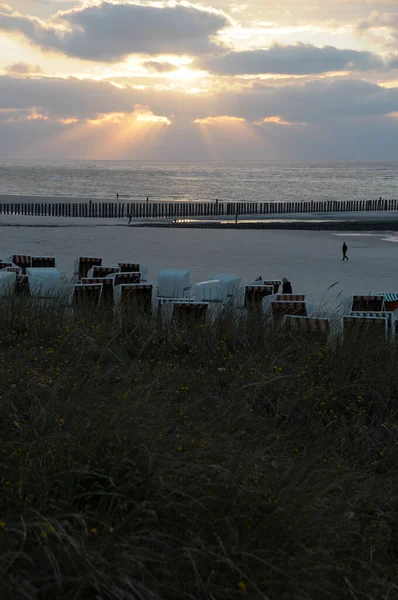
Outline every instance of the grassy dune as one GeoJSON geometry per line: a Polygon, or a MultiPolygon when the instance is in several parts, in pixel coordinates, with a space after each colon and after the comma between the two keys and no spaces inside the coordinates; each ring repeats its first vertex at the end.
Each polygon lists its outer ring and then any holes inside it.
{"type": "Polygon", "coordinates": [[[343,599],[398,599],[398,476],[398,349],[362,340],[326,346],[323,341],[273,330],[256,318],[237,325],[227,316],[213,327],[194,327],[184,331],[142,318],[122,332],[105,311],[68,319],[61,309],[43,309],[26,300],[1,302],[0,343],[0,553],[1,597],[9,599],[123,600],[248,599],[294,600],[343,599]]]}

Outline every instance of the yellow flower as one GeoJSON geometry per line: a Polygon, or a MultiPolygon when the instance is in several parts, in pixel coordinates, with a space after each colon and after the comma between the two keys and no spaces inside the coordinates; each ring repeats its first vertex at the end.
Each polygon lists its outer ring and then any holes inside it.
{"type": "Polygon", "coordinates": [[[110,526],[108,528],[109,533],[112,534],[114,533],[114,528],[110,526]]]}
{"type": "Polygon", "coordinates": [[[20,428],[20,425],[18,421],[13,421],[13,424],[15,428],[20,428]]]}
{"type": "Polygon", "coordinates": [[[243,581],[239,581],[237,585],[238,589],[242,591],[246,591],[246,587],[247,587],[245,583],[243,581]]]}
{"type": "Polygon", "coordinates": [[[92,528],[91,530],[90,528],[90,533],[93,534],[97,534],[98,532],[96,528],[92,528]]]}
{"type": "Polygon", "coordinates": [[[42,539],[46,539],[47,537],[47,533],[45,532],[41,532],[40,536],[42,539]]]}
{"type": "Polygon", "coordinates": [[[0,521],[0,528],[4,528],[6,524],[4,521],[0,521]]]}

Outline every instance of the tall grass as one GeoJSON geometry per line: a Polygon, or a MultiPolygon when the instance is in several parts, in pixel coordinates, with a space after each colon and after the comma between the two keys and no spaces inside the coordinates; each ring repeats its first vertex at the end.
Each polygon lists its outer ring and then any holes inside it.
{"type": "Polygon", "coordinates": [[[249,599],[298,600],[343,598],[353,600],[398,598],[397,490],[398,408],[397,347],[357,340],[329,346],[320,338],[292,335],[253,318],[236,324],[228,315],[211,327],[192,327],[187,331],[141,318],[122,331],[107,313],[80,314],[68,319],[61,307],[50,308],[25,300],[1,302],[0,347],[0,553],[1,597],[9,599],[124,600],[249,599]]]}

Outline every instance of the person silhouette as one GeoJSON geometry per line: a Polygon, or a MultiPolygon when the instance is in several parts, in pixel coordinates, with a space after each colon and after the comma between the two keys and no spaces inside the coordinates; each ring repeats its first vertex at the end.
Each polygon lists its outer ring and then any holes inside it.
{"type": "Polygon", "coordinates": [[[348,261],[349,260],[346,254],[347,252],[348,247],[347,246],[345,242],[344,242],[342,247],[343,257],[342,259],[343,261],[346,260],[348,261]]]}

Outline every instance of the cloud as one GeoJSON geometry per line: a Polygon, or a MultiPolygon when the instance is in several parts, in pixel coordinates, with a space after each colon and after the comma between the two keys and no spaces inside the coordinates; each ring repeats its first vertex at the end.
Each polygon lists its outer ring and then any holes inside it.
{"type": "Polygon", "coordinates": [[[209,38],[231,23],[222,12],[187,4],[181,5],[166,5],[159,7],[138,4],[102,2],[103,3],[56,13],[49,22],[14,12],[10,13],[9,7],[3,11],[0,5],[0,30],[10,33],[23,35],[28,41],[46,51],[57,51],[69,56],[95,61],[117,62],[132,54],[197,54],[214,51],[216,47],[209,38]]]}
{"type": "Polygon", "coordinates": [[[356,29],[357,34],[368,37],[372,41],[380,46],[390,49],[395,50],[397,49],[398,34],[398,13],[382,13],[378,11],[372,11],[370,15],[365,19],[362,20],[357,24],[356,29]]]}
{"type": "Polygon", "coordinates": [[[205,57],[196,62],[198,67],[213,73],[221,75],[278,74],[289,74],[300,75],[344,71],[366,71],[385,67],[383,61],[376,55],[366,51],[346,50],[341,50],[331,46],[319,47],[303,44],[285,46],[275,45],[266,50],[257,50],[234,52],[205,57]]]}
{"type": "MultiPolygon", "coordinates": [[[[117,87],[107,82],[73,79],[0,77],[0,155],[29,156],[38,156],[36,147],[48,148],[46,140],[58,135],[61,141],[51,147],[58,157],[97,158],[109,136],[108,150],[112,158],[142,158],[192,160],[207,159],[200,145],[200,136],[210,135],[218,149],[215,155],[221,159],[246,157],[251,158],[333,159],[398,158],[398,119],[394,116],[398,102],[398,89],[388,89],[362,81],[339,78],[277,86],[266,83],[255,83],[249,87],[209,94],[186,95],[181,93],[151,88],[141,90],[117,87]],[[126,133],[135,122],[155,127],[165,127],[163,142],[157,141],[147,154],[142,155],[132,133],[130,147],[126,133]],[[120,148],[111,141],[115,131],[127,144],[120,148]],[[244,145],[239,136],[249,131],[252,141],[244,145]],[[72,142],[80,130],[79,143],[72,142]]],[[[103,159],[108,156],[103,149],[103,159]]]]}
{"type": "Polygon", "coordinates": [[[178,70],[179,67],[167,62],[149,61],[147,61],[142,63],[142,67],[143,66],[150,72],[163,74],[161,73],[167,73],[172,72],[178,70]]]}
{"type": "Polygon", "coordinates": [[[39,74],[43,72],[39,65],[31,65],[27,63],[20,61],[22,62],[17,62],[10,65],[4,67],[4,71],[6,74],[15,75],[39,74]]]}

